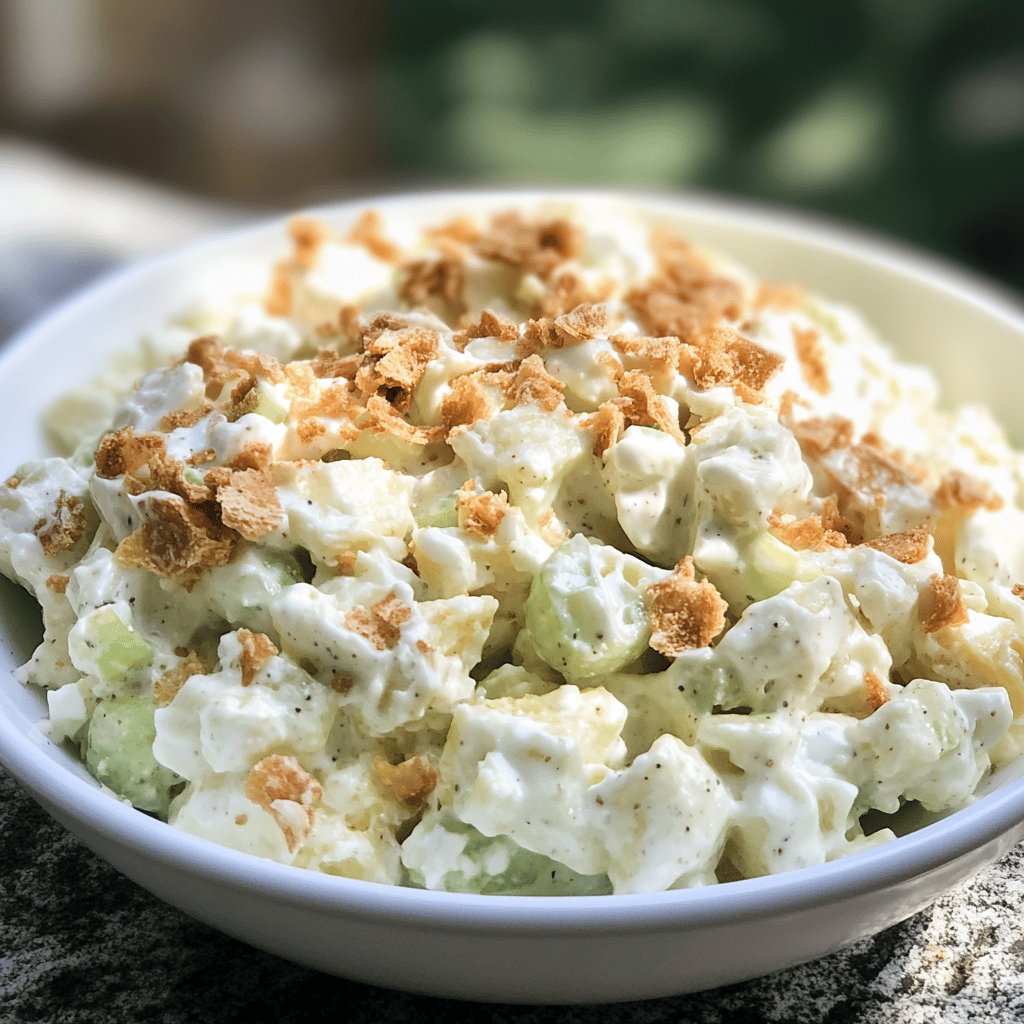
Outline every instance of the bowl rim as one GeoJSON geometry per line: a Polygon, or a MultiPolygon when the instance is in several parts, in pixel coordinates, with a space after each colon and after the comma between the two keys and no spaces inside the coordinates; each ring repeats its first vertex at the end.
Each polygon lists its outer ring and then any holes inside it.
{"type": "MultiPolygon", "coordinates": [[[[259,858],[178,830],[139,811],[66,768],[47,753],[44,734],[23,734],[6,716],[0,715],[0,762],[44,804],[53,807],[88,836],[100,836],[161,865],[268,900],[377,921],[399,921],[441,931],[508,932],[551,935],[647,933],[728,924],[835,903],[911,881],[988,844],[1024,821],[1024,777],[1010,781],[939,821],[890,842],[823,864],[764,877],[667,892],[597,896],[508,896],[439,892],[339,877],[259,858]]],[[[405,208],[460,206],[592,201],[632,204],[645,211],[757,230],[869,263],[936,288],[1010,326],[1024,338],[1024,303],[1015,293],[951,262],[887,237],[786,208],[702,193],[661,193],[620,189],[466,189],[454,188],[354,197],[300,211],[313,217],[348,218],[369,206],[399,213],[405,208]]],[[[42,339],[132,288],[139,279],[171,269],[179,262],[238,247],[250,239],[281,231],[291,214],[282,214],[222,231],[106,274],[22,329],[0,349],[0,370],[6,372],[42,339]]]]}

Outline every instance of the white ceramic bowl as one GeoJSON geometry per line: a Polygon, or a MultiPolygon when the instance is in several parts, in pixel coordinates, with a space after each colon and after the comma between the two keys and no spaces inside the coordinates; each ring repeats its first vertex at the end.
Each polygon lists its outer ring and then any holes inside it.
{"type": "MultiPolygon", "coordinates": [[[[4,581],[0,599],[0,759],[40,804],[90,848],[157,896],[238,939],[306,965],[369,983],[438,995],[513,1002],[597,1002],[674,994],[736,982],[822,955],[904,919],[1009,850],[1024,834],[1024,774],[1013,765],[988,785],[986,795],[956,814],[882,847],[832,863],[779,876],[662,894],[564,898],[480,896],[426,892],[330,877],[254,858],[177,831],[102,793],[73,756],[45,739],[35,724],[46,712],[42,695],[15,684],[9,669],[28,658],[38,629],[32,601],[4,581]]],[[[935,367],[950,400],[990,402],[1017,437],[1024,437],[1024,403],[1019,402],[1019,382],[1024,374],[1024,317],[1013,301],[963,273],[884,243],[796,217],[707,199],[624,197],[640,213],[669,221],[698,242],[730,254],[767,278],[804,280],[823,294],[857,306],[902,354],[935,367]]],[[[273,257],[284,249],[281,220],[229,234],[124,271],[62,306],[0,352],[0,433],[5,471],[46,451],[38,415],[52,397],[90,376],[106,351],[129,348],[146,329],[158,325],[227,265],[273,257]]],[[[541,197],[526,193],[453,193],[386,198],[372,204],[432,223],[456,209],[502,208],[541,197]]],[[[366,204],[359,202],[318,211],[328,220],[344,225],[366,204]]]]}

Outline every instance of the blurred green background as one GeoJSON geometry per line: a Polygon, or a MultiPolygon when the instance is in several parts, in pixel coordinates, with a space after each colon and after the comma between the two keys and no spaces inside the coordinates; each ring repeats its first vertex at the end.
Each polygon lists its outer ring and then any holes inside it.
{"type": "Polygon", "coordinates": [[[246,209],[290,206],[337,196],[430,185],[584,183],[732,194],[822,213],[941,251],[1018,287],[1024,287],[1024,4],[1017,0],[849,0],[842,4],[740,0],[574,0],[499,6],[467,0],[366,4],[312,0],[179,0],[165,4],[117,0],[0,0],[0,130],[7,139],[29,140],[78,159],[246,209]]]}

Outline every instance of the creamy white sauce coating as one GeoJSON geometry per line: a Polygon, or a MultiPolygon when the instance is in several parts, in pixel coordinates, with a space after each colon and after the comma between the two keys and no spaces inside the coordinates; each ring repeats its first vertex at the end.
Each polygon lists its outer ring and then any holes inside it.
{"type": "Polygon", "coordinates": [[[35,595],[43,609],[44,639],[19,678],[47,690],[50,737],[73,744],[103,785],[184,830],[254,854],[346,877],[459,891],[541,893],[643,892],[709,884],[813,865],[893,838],[883,819],[910,800],[939,813],[967,803],[993,762],[1018,755],[1016,716],[1024,715],[1024,465],[985,410],[940,411],[931,374],[899,363],[856,313],[794,291],[762,289],[749,273],[663,238],[627,210],[598,206],[526,210],[516,221],[475,217],[433,232],[371,216],[353,231],[300,223],[263,299],[248,294],[189,314],[50,415],[59,442],[73,454],[18,468],[0,492],[0,570],[35,595]],[[221,338],[211,363],[187,345],[208,333],[221,338]],[[583,307],[583,323],[553,319],[583,307]]]}

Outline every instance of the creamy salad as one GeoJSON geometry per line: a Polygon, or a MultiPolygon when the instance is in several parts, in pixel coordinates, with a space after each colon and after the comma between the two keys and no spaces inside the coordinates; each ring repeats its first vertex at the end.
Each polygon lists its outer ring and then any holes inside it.
{"type": "Polygon", "coordinates": [[[190,310],[146,342],[142,378],[126,389],[123,366],[59,404],[49,425],[66,454],[17,467],[0,491],[0,569],[40,602],[45,635],[18,678],[47,690],[49,737],[72,745],[103,787],[179,829],[261,857],[345,877],[451,891],[536,894],[634,893],[703,885],[810,866],[889,840],[902,807],[940,814],[965,805],[993,765],[1016,757],[1024,696],[1024,463],[983,408],[940,411],[931,374],[899,362],[856,314],[790,283],[767,282],[624,208],[556,205],[457,218],[422,229],[368,212],[346,227],[298,217],[264,288],[190,310]]]}

